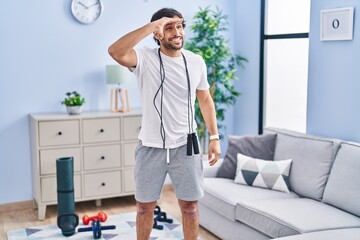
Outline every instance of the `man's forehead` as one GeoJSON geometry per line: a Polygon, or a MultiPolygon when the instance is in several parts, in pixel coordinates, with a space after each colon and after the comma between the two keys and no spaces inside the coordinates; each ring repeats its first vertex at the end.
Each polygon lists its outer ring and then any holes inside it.
{"type": "Polygon", "coordinates": [[[175,22],[172,22],[165,25],[165,26],[169,26],[174,25],[183,24],[184,20],[180,18],[176,17],[178,18],[174,18],[175,22]]]}

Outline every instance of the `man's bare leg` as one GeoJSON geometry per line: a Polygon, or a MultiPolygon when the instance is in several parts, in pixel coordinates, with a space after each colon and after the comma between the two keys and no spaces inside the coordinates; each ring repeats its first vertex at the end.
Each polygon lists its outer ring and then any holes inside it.
{"type": "Polygon", "coordinates": [[[145,203],[137,202],[136,205],[137,209],[136,226],[137,236],[137,240],[149,240],[153,225],[154,219],[154,211],[156,204],[156,200],[155,202],[145,203]]]}
{"type": "Polygon", "coordinates": [[[187,240],[197,240],[199,229],[198,205],[198,201],[190,201],[178,200],[179,204],[182,214],[182,219],[184,235],[184,239],[187,240]]]}

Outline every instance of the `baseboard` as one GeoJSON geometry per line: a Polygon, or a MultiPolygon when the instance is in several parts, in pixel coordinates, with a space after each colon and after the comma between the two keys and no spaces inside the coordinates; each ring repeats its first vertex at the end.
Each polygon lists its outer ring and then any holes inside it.
{"type": "Polygon", "coordinates": [[[0,204],[0,213],[5,212],[21,210],[32,209],[33,207],[33,203],[30,199],[30,201],[17,202],[4,204],[0,204]]]}
{"type": "MultiPolygon", "coordinates": [[[[4,212],[15,211],[19,210],[32,209],[33,207],[33,203],[31,200],[29,201],[18,202],[5,204],[0,204],[0,213],[4,212]]],[[[164,184],[163,189],[163,190],[167,191],[171,191],[174,190],[172,183],[168,183],[170,184],[164,184]]]]}

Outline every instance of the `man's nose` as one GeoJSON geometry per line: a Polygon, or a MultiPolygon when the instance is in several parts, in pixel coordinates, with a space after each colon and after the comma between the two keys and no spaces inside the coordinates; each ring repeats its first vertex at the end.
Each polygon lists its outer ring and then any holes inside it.
{"type": "Polygon", "coordinates": [[[181,34],[179,34],[180,32],[180,30],[179,29],[175,27],[173,30],[172,34],[177,36],[181,34]]]}

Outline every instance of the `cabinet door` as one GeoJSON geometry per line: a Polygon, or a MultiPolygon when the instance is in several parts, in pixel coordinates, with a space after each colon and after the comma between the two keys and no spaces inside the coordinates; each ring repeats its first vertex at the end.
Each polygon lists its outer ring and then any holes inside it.
{"type": "Polygon", "coordinates": [[[48,174],[56,174],[56,159],[64,157],[73,157],[74,159],[73,163],[74,165],[74,171],[76,172],[80,171],[81,167],[80,165],[81,153],[80,148],[63,148],[59,149],[54,149],[40,150],[40,173],[41,175],[48,174]]]}
{"type": "Polygon", "coordinates": [[[118,145],[95,146],[88,147],[84,147],[84,169],[87,170],[105,169],[114,168],[119,168],[121,165],[121,148],[120,144],[116,144],[118,145]]]}
{"type": "Polygon", "coordinates": [[[67,145],[78,144],[80,143],[79,122],[78,120],[72,120],[68,121],[43,121],[39,122],[39,143],[40,147],[47,146],[52,146],[67,145]]]}
{"type": "Polygon", "coordinates": [[[95,143],[115,141],[120,141],[120,118],[105,118],[103,119],[89,119],[83,120],[83,139],[84,143],[95,143]]]}
{"type": "Polygon", "coordinates": [[[138,144],[137,142],[135,143],[124,143],[124,149],[123,153],[124,159],[124,166],[126,167],[130,167],[135,165],[135,150],[138,144]]]}
{"type": "MultiPolygon", "coordinates": [[[[41,192],[42,202],[52,202],[57,201],[57,182],[56,177],[50,177],[46,178],[41,178],[41,192]]],[[[77,199],[81,198],[81,179],[80,175],[74,175],[74,183],[75,199],[77,199]]]]}
{"type": "Polygon", "coordinates": [[[121,194],[121,172],[119,171],[111,171],[113,172],[93,173],[85,174],[84,177],[85,193],[85,197],[100,197],[108,195],[121,194]]]}
{"type": "Polygon", "coordinates": [[[124,117],[123,120],[124,140],[134,140],[138,139],[138,135],[141,127],[141,121],[142,117],[140,116],[126,116],[128,117],[124,117]]]}
{"type": "Polygon", "coordinates": [[[135,191],[134,171],[134,169],[130,168],[132,169],[125,169],[124,172],[124,189],[125,193],[130,193],[135,191]]]}

